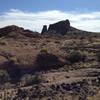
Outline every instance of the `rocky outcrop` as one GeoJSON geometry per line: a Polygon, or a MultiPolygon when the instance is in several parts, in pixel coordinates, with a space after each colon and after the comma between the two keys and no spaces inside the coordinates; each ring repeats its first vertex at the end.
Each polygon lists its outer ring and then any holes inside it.
{"type": "Polygon", "coordinates": [[[52,32],[56,34],[60,34],[63,35],[67,33],[70,29],[70,24],[69,20],[64,20],[66,21],[61,21],[57,23],[53,24],[50,25],[48,31],[48,32],[52,32]]]}
{"type": "Polygon", "coordinates": [[[45,26],[43,27],[42,34],[48,33],[53,34],[58,34],[65,35],[69,30],[70,32],[71,27],[70,26],[70,21],[68,20],[63,20],[65,21],[61,21],[53,24],[50,24],[48,30],[46,28],[48,27],[45,26]],[[46,31],[47,31],[47,32],[46,33],[46,31]]]}
{"type": "Polygon", "coordinates": [[[47,33],[48,29],[47,31],[47,25],[44,25],[42,30],[41,34],[47,33]]]}

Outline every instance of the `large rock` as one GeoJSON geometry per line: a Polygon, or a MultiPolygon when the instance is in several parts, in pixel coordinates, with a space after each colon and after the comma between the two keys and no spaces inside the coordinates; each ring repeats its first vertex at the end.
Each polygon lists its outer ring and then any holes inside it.
{"type": "Polygon", "coordinates": [[[61,21],[54,24],[51,24],[49,27],[48,32],[52,32],[56,34],[58,34],[65,35],[70,29],[70,24],[69,20],[64,20],[66,21],[61,21]]]}
{"type": "Polygon", "coordinates": [[[47,33],[52,34],[59,34],[64,35],[69,31],[71,30],[70,24],[69,20],[65,20],[63,21],[62,21],[49,25],[48,31],[47,30],[47,28],[46,26],[43,27],[42,34],[45,34],[46,32],[47,31],[47,32],[47,33]]]}
{"type": "Polygon", "coordinates": [[[41,34],[47,33],[48,29],[47,31],[47,25],[44,25],[42,30],[41,34]]]}

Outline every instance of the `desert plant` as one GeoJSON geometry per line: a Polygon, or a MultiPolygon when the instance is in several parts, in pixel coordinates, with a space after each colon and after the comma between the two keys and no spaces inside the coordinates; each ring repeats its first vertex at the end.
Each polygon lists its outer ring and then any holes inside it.
{"type": "Polygon", "coordinates": [[[12,83],[16,83],[20,81],[20,79],[22,76],[21,70],[22,69],[18,68],[18,66],[11,66],[15,68],[14,69],[13,68],[11,72],[9,69],[9,73],[11,80],[12,83]]]}
{"type": "Polygon", "coordinates": [[[61,62],[57,56],[50,53],[45,52],[47,53],[43,52],[41,54],[41,52],[37,55],[36,64],[37,66],[38,64],[38,69],[41,70],[48,70],[54,68],[58,68],[56,67],[61,66],[62,63],[61,62]]]}
{"type": "Polygon", "coordinates": [[[100,62],[100,52],[99,52],[96,54],[98,62],[100,62]]]}
{"type": "Polygon", "coordinates": [[[68,61],[73,64],[74,63],[82,61],[85,61],[86,55],[81,53],[77,51],[72,51],[74,52],[71,52],[68,58],[68,61]]]}
{"type": "Polygon", "coordinates": [[[21,81],[20,80],[21,84],[23,84],[24,86],[36,84],[40,83],[41,79],[40,79],[39,75],[38,75],[24,74],[26,75],[22,76],[21,81]]]}
{"type": "Polygon", "coordinates": [[[3,41],[0,41],[0,45],[3,45],[1,46],[6,45],[7,45],[7,42],[5,40],[1,40],[3,41]]]}
{"type": "Polygon", "coordinates": [[[3,84],[11,80],[10,79],[8,72],[5,70],[0,70],[0,83],[3,84]]]}
{"type": "Polygon", "coordinates": [[[23,100],[24,99],[25,100],[26,96],[27,98],[28,92],[25,90],[23,90],[19,88],[17,92],[17,98],[19,98],[23,100]]]}
{"type": "Polygon", "coordinates": [[[48,50],[46,48],[42,48],[40,51],[40,53],[48,53],[48,50]]]}

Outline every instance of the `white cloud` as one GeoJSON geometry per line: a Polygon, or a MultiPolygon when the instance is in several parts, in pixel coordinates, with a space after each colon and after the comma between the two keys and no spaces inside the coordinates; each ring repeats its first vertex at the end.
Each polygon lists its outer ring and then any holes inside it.
{"type": "Polygon", "coordinates": [[[14,25],[12,24],[17,25],[23,27],[26,29],[30,29],[34,31],[38,31],[40,32],[42,28],[42,27],[45,23],[47,25],[57,22],[57,21],[69,19],[71,22],[71,24],[72,26],[77,28],[80,29],[89,31],[100,32],[100,13],[99,11],[97,12],[84,13],[76,12],[65,12],[57,10],[46,11],[40,12],[27,12],[21,11],[17,9],[11,9],[10,11],[6,12],[1,15],[0,16],[0,27],[3,27],[9,25],[14,25]]]}

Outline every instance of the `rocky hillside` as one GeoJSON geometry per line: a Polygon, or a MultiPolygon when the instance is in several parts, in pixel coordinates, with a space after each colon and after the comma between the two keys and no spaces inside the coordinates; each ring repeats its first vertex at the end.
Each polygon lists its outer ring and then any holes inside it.
{"type": "Polygon", "coordinates": [[[7,26],[3,28],[0,29],[0,37],[4,37],[2,36],[6,37],[10,37],[15,38],[13,37],[18,38],[20,38],[23,37],[21,38],[26,37],[32,37],[40,35],[36,33],[38,32],[34,32],[29,30],[25,30],[24,28],[13,25],[9,26],[7,26]]]}
{"type": "Polygon", "coordinates": [[[28,30],[26,30],[20,27],[12,25],[13,26],[8,26],[0,29],[0,83],[0,96],[1,100],[5,100],[9,98],[11,100],[38,100],[36,99],[43,100],[91,100],[95,98],[94,100],[99,100],[100,94],[100,34],[98,33],[92,33],[84,31],[79,30],[70,26],[70,24],[69,20],[65,20],[67,21],[61,21],[54,24],[51,24],[47,30],[47,26],[44,26],[43,31],[42,29],[42,34],[28,30]]]}

